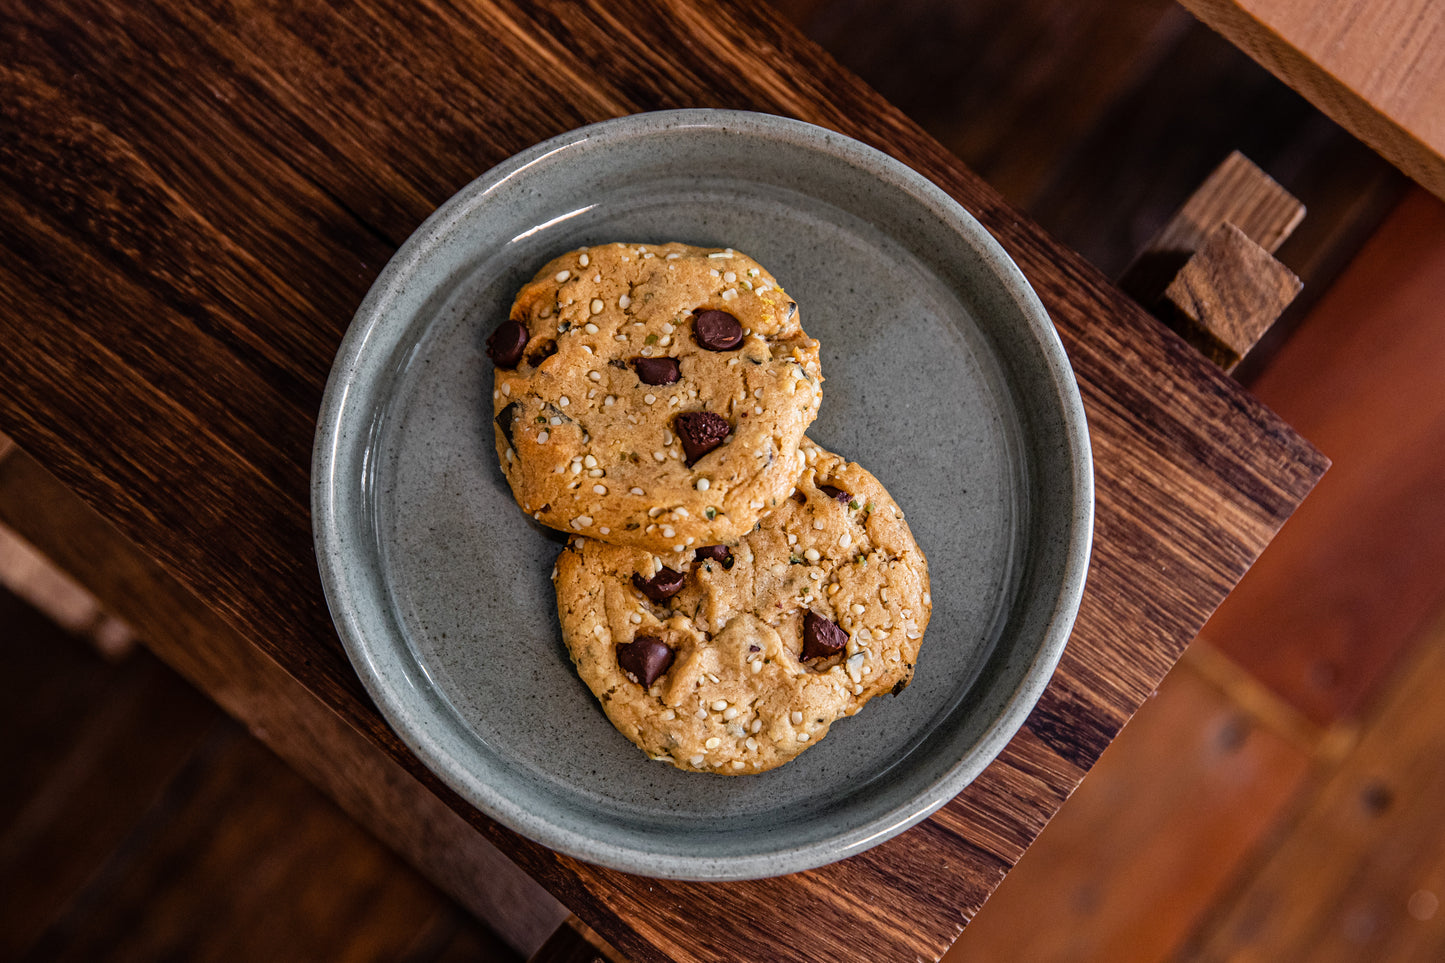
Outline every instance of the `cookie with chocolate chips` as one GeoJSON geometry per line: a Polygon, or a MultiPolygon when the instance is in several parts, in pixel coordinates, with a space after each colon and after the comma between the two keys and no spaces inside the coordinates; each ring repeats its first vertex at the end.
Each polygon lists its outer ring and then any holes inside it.
{"type": "Polygon", "coordinates": [[[515,498],[524,511],[549,527],[660,552],[676,552],[738,538],[790,492],[801,467],[798,444],[819,410],[821,377],[817,342],[804,333],[795,305],[770,274],[749,257],[730,249],[616,243],[574,250],[550,262],[520,291],[509,314],[487,337],[487,353],[496,371],[493,398],[496,450],[515,498]]]}
{"type": "Polygon", "coordinates": [[[901,692],[910,680],[931,611],[927,565],[896,503],[868,471],[803,439],[803,467],[792,492],[752,530],[736,541],[662,553],[574,537],[558,559],[554,580],[564,638],[577,669],[619,731],[654,758],[685,770],[733,774],[758,773],[781,765],[825,736],[834,720],[857,713],[874,695],[901,692]]]}

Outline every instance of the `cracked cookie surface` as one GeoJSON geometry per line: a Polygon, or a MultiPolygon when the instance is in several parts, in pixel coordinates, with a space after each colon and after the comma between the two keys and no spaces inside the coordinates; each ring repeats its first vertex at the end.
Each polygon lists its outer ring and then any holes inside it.
{"type": "Polygon", "coordinates": [[[564,639],[580,675],[617,729],[652,757],[686,770],[734,774],[758,773],[779,766],[824,737],[835,720],[855,714],[873,696],[900,691],[909,683],[931,611],[927,565],[895,501],[871,473],[804,440],[800,449],[805,465],[792,492],[750,532],[729,544],[662,554],[575,536],[559,557],[553,577],[564,639]]]}
{"type": "Polygon", "coordinates": [[[488,338],[488,352],[495,366],[494,405],[496,450],[517,503],[543,525],[666,553],[737,538],[789,494],[802,467],[797,446],[817,413],[822,392],[817,342],[803,331],[796,306],[764,268],[740,252],[672,244],[616,244],[577,249],[550,261],[519,293],[506,320],[488,338]]]}

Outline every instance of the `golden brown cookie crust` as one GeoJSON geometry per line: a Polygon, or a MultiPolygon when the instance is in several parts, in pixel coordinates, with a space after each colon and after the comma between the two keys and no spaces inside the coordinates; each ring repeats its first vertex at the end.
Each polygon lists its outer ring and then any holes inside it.
{"type": "Polygon", "coordinates": [[[696,560],[694,551],[661,554],[574,537],[558,559],[554,579],[564,639],[579,672],[617,728],[653,758],[686,770],[745,775],[775,768],[825,736],[834,720],[855,714],[871,697],[907,686],[931,612],[927,566],[896,503],[871,473],[806,441],[801,448],[806,465],[796,484],[803,501],[789,497],[732,547],[730,568],[717,559],[696,560]],[[647,690],[618,665],[617,648],[642,636],[658,637],[675,652],[671,666],[647,690]],[[836,656],[803,661],[803,621],[808,611],[835,622],[848,634],[846,648],[836,656]],[[683,587],[667,601],[653,602],[633,584],[633,575],[651,579],[663,566],[684,574],[683,587]],[[821,485],[850,495],[846,501],[821,485]]]}
{"type": "Polygon", "coordinates": [[[575,250],[552,261],[519,293],[509,317],[526,325],[528,341],[516,368],[497,368],[493,395],[498,457],[520,507],[542,523],[561,530],[665,552],[738,538],[790,491],[801,466],[797,446],[819,410],[821,380],[817,343],[802,330],[796,307],[769,273],[749,257],[729,249],[617,243],[575,250]],[[688,465],[677,423],[678,414],[705,411],[724,417],[731,431],[722,445],[688,465]],[[700,347],[694,332],[695,310],[724,310],[739,320],[747,334],[737,349],[717,351],[700,347]],[[635,366],[641,358],[676,358],[681,378],[673,384],[646,385],[635,366]]]}

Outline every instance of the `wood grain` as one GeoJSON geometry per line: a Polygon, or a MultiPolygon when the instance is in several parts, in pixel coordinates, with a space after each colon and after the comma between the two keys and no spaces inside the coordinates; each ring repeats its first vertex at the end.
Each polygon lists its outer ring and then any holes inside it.
{"type": "Polygon", "coordinates": [[[1445,914],[1438,912],[1445,889],[1445,840],[1438,831],[1445,816],[1445,769],[1438,764],[1445,749],[1445,709],[1438,694],[1445,683],[1445,626],[1436,625],[1397,676],[1378,711],[1371,716],[1350,756],[1334,771],[1284,836],[1197,938],[1193,949],[1181,959],[1286,961],[1437,960],[1445,953],[1445,914]]]}
{"type": "Polygon", "coordinates": [[[1223,369],[1230,372],[1295,298],[1301,287],[1300,279],[1232,223],[1226,222],[1215,229],[1165,289],[1164,298],[1178,319],[1172,327],[1223,369]]]}
{"type": "Polygon", "coordinates": [[[1356,0],[1183,0],[1183,5],[1312,102],[1438,196],[1445,198],[1445,85],[1445,19],[1436,0],[1399,0],[1387,3],[1356,0]]]}
{"type": "Polygon", "coordinates": [[[224,619],[260,660],[237,683],[200,639],[180,640],[169,656],[216,696],[292,719],[292,700],[323,706],[333,718],[319,740],[343,745],[331,780],[385,778],[405,771],[633,959],[810,959],[847,952],[936,960],[1005,874],[1325,468],[1320,455],[1015,211],[905,118],[755,3],[410,3],[364,0],[340,11],[320,1],[226,6],[74,0],[12,13],[3,23],[4,81],[17,94],[0,105],[0,289],[6,292],[0,324],[0,424],[224,619]],[[789,879],[722,886],[644,880],[581,864],[526,843],[462,805],[397,742],[363,694],[330,629],[310,550],[307,489],[311,429],[327,366],[346,323],[384,259],[433,207],[491,164],[553,132],[630,110],[702,105],[745,107],[793,115],[861,138],[925,172],[989,227],[1041,294],[1074,364],[1090,419],[1099,495],[1089,589],[1065,660],[1028,724],[995,765],[931,821],[859,857],[789,879]]]}

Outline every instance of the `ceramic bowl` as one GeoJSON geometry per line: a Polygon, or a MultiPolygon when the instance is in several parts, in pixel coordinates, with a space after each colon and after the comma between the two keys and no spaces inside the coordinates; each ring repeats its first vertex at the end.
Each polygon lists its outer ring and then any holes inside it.
{"type": "Polygon", "coordinates": [[[985,230],[951,198],[908,167],[847,137],[793,120],[751,113],[691,109],[626,117],[566,133],[511,158],[460,191],[420,226],[378,277],[341,345],[320,412],[314,459],[313,517],[319,566],[337,630],[362,680],[396,733],[450,786],[485,813],[529,838],[578,858],[643,875],[714,880],[777,875],[845,858],[905,830],[948,801],[993,759],[1025,719],[1059,660],[1079,602],[1090,548],[1093,482],[1085,421],[1071,369],[1047,315],[1022,274],[985,230]],[[805,327],[822,344],[823,401],[811,438],[871,470],[896,497],[931,565],[933,613],[911,688],[874,701],[797,759],[769,773],[744,778],[684,773],[649,759],[613,729],[574,671],[560,638],[550,578],[560,541],[517,509],[492,452],[491,369],[482,344],[522,284],[553,256],[578,246],[616,240],[732,246],[769,267],[800,306],[805,327]]]}

